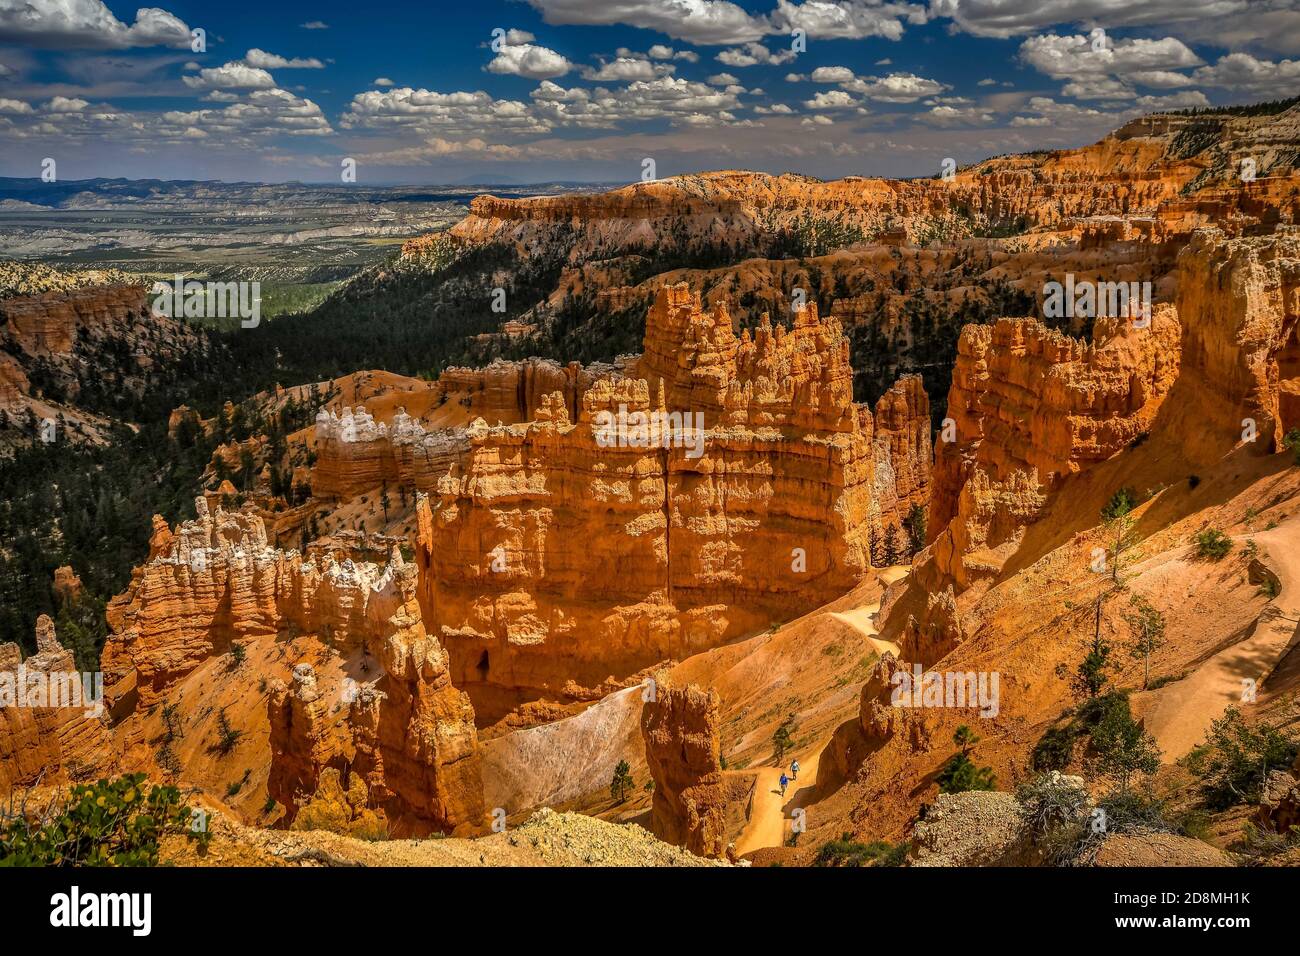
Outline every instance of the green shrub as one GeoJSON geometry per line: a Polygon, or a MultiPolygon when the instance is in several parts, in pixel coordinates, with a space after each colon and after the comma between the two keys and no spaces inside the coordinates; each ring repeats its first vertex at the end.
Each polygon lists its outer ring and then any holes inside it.
{"type": "Polygon", "coordinates": [[[1124,487],[1115,492],[1107,503],[1101,510],[1101,515],[1104,520],[1110,521],[1126,516],[1136,508],[1138,503],[1137,494],[1132,488],[1124,487]]]}
{"type": "Polygon", "coordinates": [[[1197,557],[1201,559],[1217,561],[1223,559],[1232,549],[1232,541],[1222,530],[1210,528],[1198,533],[1195,538],[1195,549],[1197,557]]]}
{"type": "Polygon", "coordinates": [[[1077,735],[1071,723],[1064,726],[1055,726],[1048,729],[1039,740],[1031,753],[1030,762],[1031,768],[1039,773],[1054,770],[1062,770],[1068,766],[1072,758],[1077,735]]]}
{"type": "Polygon", "coordinates": [[[1300,464],[1300,427],[1294,427],[1289,430],[1285,434],[1282,441],[1284,448],[1293,452],[1294,460],[1296,464],[1300,464]]]}
{"type": "Polygon", "coordinates": [[[891,844],[885,841],[875,841],[864,843],[855,840],[850,832],[845,832],[838,839],[830,841],[821,847],[812,865],[820,867],[860,867],[864,866],[893,867],[903,866],[910,850],[910,843],[891,844]]]}
{"type": "Polygon", "coordinates": [[[164,834],[184,834],[205,848],[209,838],[209,827],[195,825],[197,811],[183,804],[179,790],[171,786],[149,786],[144,775],[138,773],[73,787],[64,799],[34,819],[21,810],[0,816],[0,866],[152,866],[158,863],[159,841],[164,834]]]}
{"type": "Polygon", "coordinates": [[[977,767],[965,753],[958,753],[947,761],[938,775],[937,782],[942,793],[957,793],[973,791],[990,791],[996,788],[996,779],[990,767],[977,767]]]}
{"type": "Polygon", "coordinates": [[[1202,787],[1208,806],[1215,811],[1238,804],[1258,802],[1264,781],[1271,770],[1289,767],[1296,758],[1297,745],[1271,725],[1248,725],[1237,708],[1229,708],[1219,720],[1213,722],[1206,743],[1189,755],[1185,763],[1190,770],[1203,778],[1202,787]]]}

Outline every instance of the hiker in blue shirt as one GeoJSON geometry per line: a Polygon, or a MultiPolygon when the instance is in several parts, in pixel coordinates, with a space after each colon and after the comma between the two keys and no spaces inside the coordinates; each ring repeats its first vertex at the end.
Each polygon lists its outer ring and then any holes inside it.
{"type": "Polygon", "coordinates": [[[797,759],[792,761],[790,775],[792,780],[797,780],[797,776],[800,769],[797,759]]]}
{"type": "Polygon", "coordinates": [[[779,780],[780,786],[780,790],[781,796],[785,796],[787,785],[788,787],[789,779],[783,772],[779,780]]]}

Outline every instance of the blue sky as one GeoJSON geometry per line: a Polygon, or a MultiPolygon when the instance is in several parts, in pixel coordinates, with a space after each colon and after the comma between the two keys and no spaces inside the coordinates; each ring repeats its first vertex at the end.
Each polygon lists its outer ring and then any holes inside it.
{"type": "Polygon", "coordinates": [[[99,0],[0,0],[0,175],[39,176],[43,159],[55,158],[61,180],[101,176],[339,182],[343,159],[353,159],[362,183],[633,181],[651,157],[660,176],[720,167],[820,175],[932,175],[948,155],[963,163],[1003,152],[1082,145],[1144,111],[1281,98],[1300,91],[1300,0],[801,0],[476,0],[467,3],[173,2],[156,9],[99,0]]]}

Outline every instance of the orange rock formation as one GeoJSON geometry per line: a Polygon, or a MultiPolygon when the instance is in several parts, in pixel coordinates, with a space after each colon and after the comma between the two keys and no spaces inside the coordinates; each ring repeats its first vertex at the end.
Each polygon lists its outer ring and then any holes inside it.
{"type": "Polygon", "coordinates": [[[651,830],[662,839],[703,856],[722,856],[726,845],[726,795],[720,761],[720,700],[717,692],[695,686],[669,687],[657,682],[654,696],[642,708],[641,725],[647,763],[655,785],[651,814],[651,830]]]}
{"type": "Polygon", "coordinates": [[[561,393],[545,399],[533,422],[492,427],[478,420],[468,430],[469,454],[419,507],[421,599],[426,621],[450,652],[455,683],[471,693],[481,714],[527,697],[584,694],[666,659],[684,657],[734,636],[797,615],[843,593],[870,570],[872,538],[901,525],[910,505],[926,501],[930,453],[928,403],[917,379],[903,379],[871,410],[852,402],[847,343],[836,320],[820,320],[812,307],[796,314],[792,330],[765,323],[753,334],[736,335],[724,309],[706,313],[684,287],[661,291],[647,325],[645,354],[627,376],[609,373],[587,387],[576,422],[561,393]]]}
{"type": "Polygon", "coordinates": [[[37,653],[23,660],[17,644],[0,644],[0,790],[38,783],[48,784],[77,780],[113,768],[114,748],[106,730],[102,707],[93,698],[100,692],[93,675],[80,674],[71,653],[59,644],[51,618],[41,614],[36,623],[37,653]]]}

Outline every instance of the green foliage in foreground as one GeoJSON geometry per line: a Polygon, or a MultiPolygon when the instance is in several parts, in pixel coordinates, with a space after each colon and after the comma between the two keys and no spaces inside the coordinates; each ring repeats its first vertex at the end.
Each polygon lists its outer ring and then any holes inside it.
{"type": "Polygon", "coordinates": [[[208,820],[182,802],[180,791],[173,786],[149,786],[143,774],[135,774],[74,786],[65,797],[33,820],[21,808],[0,814],[0,866],[157,866],[160,839],[168,833],[183,834],[206,848],[209,837],[208,820]]]}
{"type": "Polygon", "coordinates": [[[895,845],[880,840],[864,843],[854,840],[852,833],[845,832],[837,839],[828,842],[821,847],[812,865],[820,867],[860,867],[864,866],[893,867],[903,866],[912,845],[906,842],[895,845]]]}

